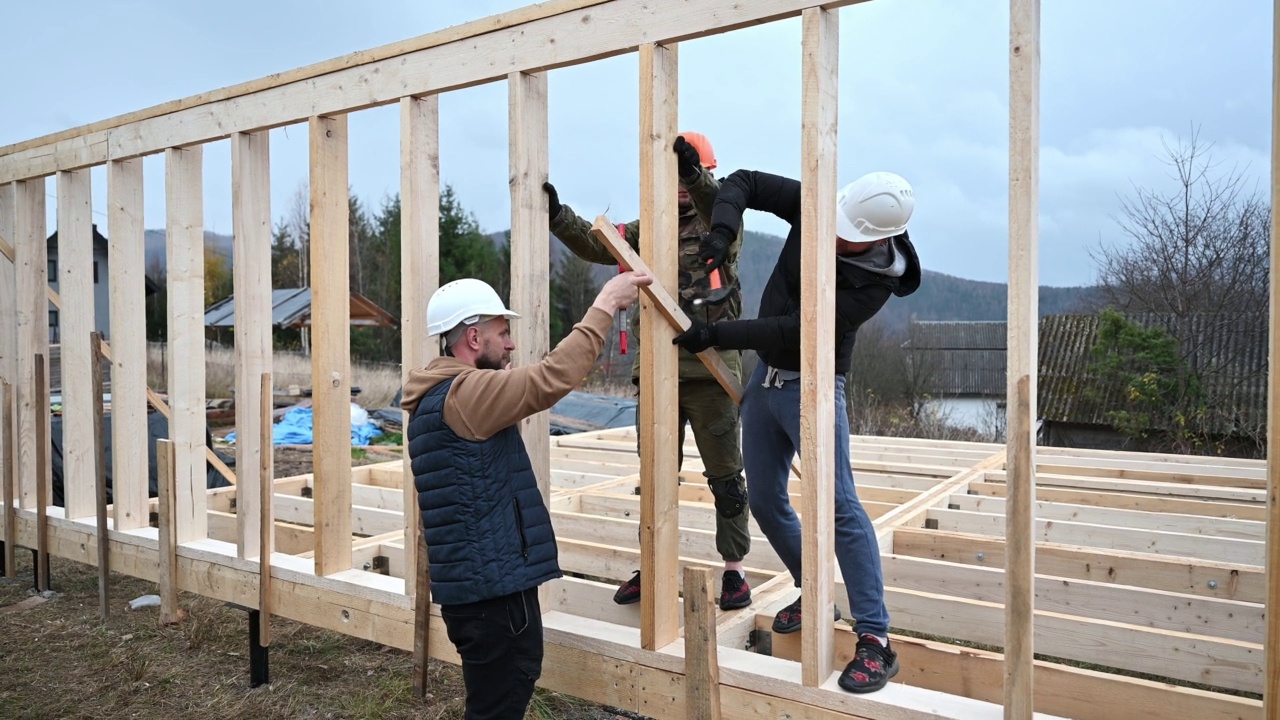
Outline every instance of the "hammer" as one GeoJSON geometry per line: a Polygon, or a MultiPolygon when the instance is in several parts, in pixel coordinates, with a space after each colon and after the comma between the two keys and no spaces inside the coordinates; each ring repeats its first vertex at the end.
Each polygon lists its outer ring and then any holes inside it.
{"type": "Polygon", "coordinates": [[[715,269],[709,276],[712,290],[703,298],[697,298],[692,301],[692,305],[696,308],[700,308],[705,306],[718,305],[728,300],[732,293],[732,287],[722,287],[721,276],[720,269],[715,269]]]}

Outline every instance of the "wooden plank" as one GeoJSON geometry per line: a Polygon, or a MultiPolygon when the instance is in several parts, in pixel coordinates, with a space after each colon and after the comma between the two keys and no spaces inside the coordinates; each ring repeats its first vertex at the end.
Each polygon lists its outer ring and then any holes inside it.
{"type": "Polygon", "coordinates": [[[74,519],[94,516],[95,446],[93,435],[92,362],[93,350],[90,346],[90,335],[96,327],[90,176],[89,170],[59,172],[57,176],[58,282],[63,304],[60,314],[61,363],[61,391],[63,402],[63,493],[66,516],[74,519]]]}
{"type": "Polygon", "coordinates": [[[165,153],[167,234],[168,340],[172,357],[184,360],[169,364],[167,385],[170,408],[169,434],[174,466],[174,527],[179,544],[207,536],[204,308],[203,172],[202,148],[186,149],[169,149],[165,153]]]}
{"type": "MultiPolygon", "coordinates": [[[[1036,660],[1035,708],[1038,713],[1093,720],[1232,720],[1260,717],[1261,702],[1254,700],[1036,660]]],[[[891,641],[898,653],[901,670],[897,680],[904,684],[994,703],[1002,702],[1002,676],[1004,660],[1003,654],[892,634],[891,641]]],[[[794,635],[773,635],[772,655],[798,661],[800,652],[798,640],[794,635]]],[[[857,638],[846,628],[838,628],[836,635],[836,657],[838,662],[853,656],[857,638]]],[[[757,628],[767,632],[772,617],[757,616],[757,628]]]]}
{"type": "MultiPolygon", "coordinates": [[[[802,597],[804,606],[823,614],[833,601],[834,515],[835,372],[836,180],[837,171],[839,11],[812,7],[803,12],[801,157],[802,161],[801,246],[801,313],[799,453],[802,476],[806,479],[800,507],[806,529],[802,534],[802,597]]],[[[821,685],[832,673],[833,627],[830,623],[806,623],[802,628],[802,682],[811,688],[821,685]]]]}
{"type": "MultiPolygon", "coordinates": [[[[546,193],[541,188],[548,178],[548,111],[547,78],[545,74],[512,73],[508,78],[509,102],[509,181],[511,202],[510,267],[510,302],[522,316],[511,323],[515,348],[512,359],[513,365],[526,366],[537,363],[549,353],[550,283],[551,275],[546,193]]],[[[545,504],[550,499],[549,410],[521,419],[520,432],[545,504]]]]}
{"type": "Polygon", "coordinates": [[[312,328],[312,363],[314,423],[315,515],[316,542],[315,573],[327,575],[351,569],[350,484],[351,480],[350,399],[349,270],[348,124],[346,116],[326,117],[317,116],[310,119],[310,144],[312,328]]]}
{"type": "Polygon", "coordinates": [[[949,479],[919,494],[912,499],[877,519],[874,524],[878,538],[883,538],[895,528],[911,526],[919,523],[922,515],[926,514],[930,509],[949,498],[953,493],[965,490],[975,479],[983,477],[989,469],[1005,465],[1008,450],[1001,450],[949,479]]]}
{"type": "MultiPolygon", "coordinates": [[[[15,256],[17,295],[18,350],[17,405],[18,505],[23,508],[37,508],[37,486],[50,481],[40,472],[45,466],[37,463],[40,438],[47,438],[49,430],[49,413],[44,391],[37,385],[35,365],[46,362],[49,350],[49,332],[45,180],[41,179],[15,183],[15,256]]],[[[47,362],[41,370],[47,378],[47,362]]]]}
{"type": "MultiPolygon", "coordinates": [[[[1268,448],[1266,470],[1268,498],[1266,569],[1268,583],[1267,606],[1269,613],[1265,643],[1266,655],[1264,699],[1264,714],[1267,720],[1280,720],[1280,616],[1280,538],[1280,459],[1274,449],[1280,447],[1280,373],[1273,371],[1268,374],[1268,448]]],[[[1270,267],[1269,330],[1268,360],[1270,368],[1276,368],[1276,360],[1280,355],[1280,292],[1274,279],[1280,276],[1280,158],[1280,0],[1273,3],[1272,143],[1270,188],[1271,192],[1270,267]]]]}
{"type": "Polygon", "coordinates": [[[14,184],[0,184],[0,243],[3,247],[5,259],[0,262],[0,380],[15,386],[18,381],[18,303],[15,257],[12,247],[7,240],[16,237],[16,190],[14,184]]]}
{"type": "MultiPolygon", "coordinates": [[[[1082,662],[1094,662],[1105,657],[1107,666],[1245,692],[1260,692],[1263,684],[1262,645],[1255,643],[1222,639],[1035,610],[1036,643],[1042,655],[1082,662]]],[[[886,601],[898,624],[920,633],[933,634],[987,645],[1002,646],[1004,609],[1000,603],[992,603],[889,587],[886,591],[886,601]]]]}
{"type": "MultiPolygon", "coordinates": [[[[272,453],[271,435],[263,432],[261,379],[272,371],[272,313],[270,171],[269,136],[267,132],[235,134],[232,138],[232,202],[234,237],[233,259],[236,399],[235,418],[238,439],[235,450],[240,503],[237,514],[237,537],[238,557],[245,559],[266,554],[259,548],[261,535],[259,503],[262,484],[271,485],[272,478],[261,471],[271,466],[270,459],[264,464],[262,455],[272,453]]],[[[268,385],[267,403],[271,402],[272,392],[268,385]]],[[[271,422],[269,413],[265,420],[269,429],[271,422]]]]}
{"type": "Polygon", "coordinates": [[[1038,240],[1040,101],[1040,0],[1010,0],[1009,253],[1007,409],[1009,477],[1006,519],[1006,584],[1004,708],[1006,720],[1029,718],[1033,712],[1035,531],[1036,411],[1038,339],[1038,240]]]}
{"type": "Polygon", "coordinates": [[[107,170],[108,218],[110,271],[109,298],[112,350],[112,491],[114,526],[116,530],[131,530],[149,525],[147,509],[149,489],[146,353],[145,300],[145,275],[143,161],[136,159],[109,162],[107,170]]]}
{"type": "MultiPolygon", "coordinates": [[[[1058,503],[1124,510],[1132,510],[1167,515],[1180,515],[1255,521],[1266,521],[1266,506],[1229,502],[1163,497],[1121,492],[1082,490],[1048,487],[1038,481],[1036,497],[1038,502],[1058,503]]],[[[969,491],[979,496],[1003,498],[1007,487],[1003,483],[985,482],[974,482],[969,485],[969,491]]]]}
{"type": "Polygon", "coordinates": [[[160,620],[162,624],[173,624],[180,620],[177,602],[177,549],[179,542],[176,502],[176,463],[174,442],[160,438],[156,444],[158,504],[158,589],[161,600],[160,620]]]}
{"type": "Polygon", "coordinates": [[[4,577],[13,578],[16,572],[15,554],[16,550],[15,503],[15,468],[16,464],[14,436],[16,432],[15,421],[15,393],[14,386],[4,379],[0,377],[0,491],[4,508],[4,532],[3,536],[4,548],[4,577]]]}
{"type": "MultiPolygon", "coordinates": [[[[422,98],[410,97],[401,99],[401,284],[402,382],[407,383],[410,371],[425,366],[439,354],[438,343],[433,343],[427,334],[426,309],[429,300],[439,286],[440,247],[439,220],[440,171],[439,164],[439,99],[435,95],[422,98]]],[[[420,515],[408,509],[417,509],[417,494],[412,481],[411,456],[406,451],[403,462],[403,479],[401,486],[405,511],[405,565],[416,570],[406,574],[406,592],[411,598],[416,597],[419,573],[427,572],[424,555],[422,567],[418,565],[420,515]]],[[[424,626],[414,631],[426,639],[424,626]]],[[[403,426],[408,427],[410,416],[406,412],[403,426]]]]}
{"type": "MultiPolygon", "coordinates": [[[[36,486],[35,490],[36,530],[36,590],[43,592],[51,589],[49,575],[50,555],[48,509],[51,499],[51,469],[49,459],[50,444],[48,414],[46,409],[35,424],[35,470],[36,486]]],[[[48,361],[46,357],[37,354],[34,365],[34,379],[36,408],[49,408],[49,388],[47,378],[48,361]]]]}
{"type": "MultiPolygon", "coordinates": [[[[1034,526],[1034,537],[1036,541],[1092,547],[1109,550],[1120,550],[1251,565],[1261,567],[1264,561],[1264,546],[1260,542],[1197,535],[1095,525],[1086,523],[1037,519],[1034,526]]],[[[1004,532],[1006,525],[1004,518],[994,515],[936,508],[929,511],[929,518],[937,522],[937,530],[987,534],[999,536],[1004,532]]]]}
{"type": "MultiPolygon", "coordinates": [[[[1262,604],[1190,595],[1118,584],[1038,574],[1035,583],[1038,608],[1051,612],[1180,632],[1256,643],[1264,636],[1265,614],[1262,604]]],[[[997,603],[1002,602],[1005,584],[1002,571],[997,568],[892,554],[883,555],[885,584],[893,587],[997,603]]]]}
{"type": "Polygon", "coordinates": [[[708,720],[717,720],[721,717],[719,667],[717,656],[715,585],[716,569],[687,567],[684,569],[683,596],[685,637],[684,641],[686,709],[692,717],[708,720]]]}
{"type": "Polygon", "coordinates": [[[152,107],[1,147],[0,155],[6,155],[79,138],[183,110],[248,95],[284,85],[314,79],[341,69],[352,68],[400,56],[412,52],[467,39],[548,17],[601,4],[608,0],[553,0],[534,4],[367,50],[361,50],[340,57],[266,76],[262,78],[160,104],[152,107]]]}
{"type": "MultiPolygon", "coordinates": [[[[258,530],[259,578],[258,608],[260,615],[260,626],[259,643],[260,647],[269,647],[271,639],[270,631],[272,554],[274,550],[273,479],[272,422],[273,400],[273,384],[271,372],[263,372],[260,377],[258,399],[260,408],[258,425],[260,451],[258,455],[259,465],[258,530]]],[[[238,549],[244,544],[238,543],[238,549]]]]}
{"type": "MultiPolygon", "coordinates": [[[[1091,506],[1036,500],[1035,507],[1037,519],[1058,520],[1106,526],[1228,538],[1262,542],[1265,538],[1265,523],[1227,518],[1217,518],[1091,506]]],[[[1006,503],[1002,498],[955,494],[948,501],[948,509],[999,514],[1004,514],[1006,503]]]]}
{"type": "MultiPolygon", "coordinates": [[[[657,281],[649,264],[629,246],[618,233],[616,226],[604,215],[597,217],[591,231],[592,236],[604,246],[621,266],[655,278],[652,284],[641,288],[642,295],[677,332],[683,332],[691,326],[691,322],[664,284],[657,281]]],[[[730,371],[716,350],[705,350],[697,355],[713,376],[735,403],[741,403],[742,387],[736,375],[730,371]]]]}
{"type": "Polygon", "coordinates": [[[103,379],[103,364],[105,360],[101,353],[102,337],[94,331],[91,335],[92,362],[91,369],[91,387],[93,404],[92,423],[95,474],[94,481],[96,513],[100,614],[105,623],[109,618],[110,571],[109,552],[107,486],[107,472],[105,458],[103,379]]]}
{"type": "MultiPolygon", "coordinates": [[[[641,647],[651,651],[665,646],[677,639],[679,623],[676,586],[678,545],[677,484],[671,481],[679,474],[677,428],[678,384],[677,350],[671,343],[676,333],[663,319],[660,308],[647,293],[641,297],[640,348],[641,367],[639,413],[640,425],[646,429],[640,440],[642,501],[641,510],[641,647]]],[[[674,288],[678,282],[676,157],[671,150],[677,131],[677,53],[675,47],[647,44],[640,46],[640,110],[641,254],[655,284],[674,288]]]]}
{"type": "MultiPolygon", "coordinates": [[[[1154,589],[1168,592],[1257,603],[1265,602],[1266,587],[1261,569],[1245,565],[1173,558],[1126,551],[1042,543],[1037,545],[1037,572],[1046,575],[1154,589]]],[[[1004,567],[1005,544],[1003,539],[949,532],[897,529],[893,537],[893,553],[991,567],[1004,567]]]]}

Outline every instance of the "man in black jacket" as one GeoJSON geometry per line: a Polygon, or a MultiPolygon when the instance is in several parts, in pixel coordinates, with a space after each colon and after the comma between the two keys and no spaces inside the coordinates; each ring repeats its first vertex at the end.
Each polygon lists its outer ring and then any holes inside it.
{"type": "MultiPolygon", "coordinates": [[[[713,210],[711,230],[704,242],[701,257],[712,268],[721,262],[747,208],[771,212],[790,223],[791,230],[762,295],[758,319],[705,323],[697,321],[674,341],[692,353],[711,347],[756,350],[761,360],[743,392],[742,414],[744,467],[751,487],[749,509],[799,587],[801,576],[801,527],[787,495],[789,468],[799,444],[800,404],[801,184],[795,180],[743,169],[724,179],[713,210]]],[[[905,296],[918,289],[921,266],[905,229],[915,205],[912,189],[904,179],[892,173],[870,173],[842,189],[837,200],[836,356],[835,363],[835,547],[859,641],[855,655],[839,678],[840,686],[852,692],[869,692],[881,689],[898,671],[897,655],[890,647],[880,557],[874,527],[856,495],[849,456],[844,377],[850,366],[856,331],[894,295],[905,296]]],[[[800,599],[776,615],[772,630],[783,634],[799,630],[801,619],[800,599]]]]}

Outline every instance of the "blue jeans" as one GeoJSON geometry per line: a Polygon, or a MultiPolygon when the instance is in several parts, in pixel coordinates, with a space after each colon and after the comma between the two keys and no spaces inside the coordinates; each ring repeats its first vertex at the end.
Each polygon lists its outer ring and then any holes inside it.
{"type": "MultiPolygon", "coordinates": [[[[743,438],[742,449],[751,512],[771,545],[793,577],[797,588],[801,583],[801,526],[787,493],[790,465],[799,448],[800,380],[789,380],[763,387],[768,367],[760,362],[745,388],[741,410],[743,438]]],[[[835,378],[835,469],[834,488],[835,552],[844,582],[857,633],[888,634],[889,616],[884,601],[884,588],[878,544],[871,520],[857,497],[849,457],[849,433],[843,375],[835,378]]],[[[816,610],[809,608],[805,612],[811,615],[816,610]]]]}

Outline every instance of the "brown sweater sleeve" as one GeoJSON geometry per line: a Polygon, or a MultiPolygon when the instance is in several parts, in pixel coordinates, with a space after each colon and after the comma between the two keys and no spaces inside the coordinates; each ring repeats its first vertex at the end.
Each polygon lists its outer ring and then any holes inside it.
{"type": "Polygon", "coordinates": [[[613,317],[603,310],[593,306],[572,331],[540,362],[533,365],[506,370],[478,370],[467,372],[457,377],[450,389],[443,410],[444,420],[457,435],[470,440],[484,440],[529,416],[548,409],[578,385],[592,368],[603,346],[605,337],[612,325],[613,317]]]}

